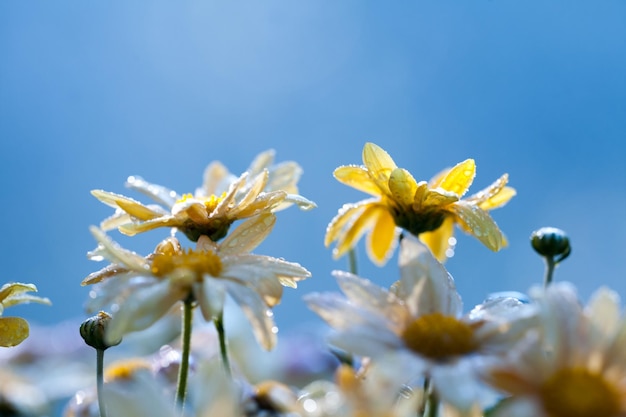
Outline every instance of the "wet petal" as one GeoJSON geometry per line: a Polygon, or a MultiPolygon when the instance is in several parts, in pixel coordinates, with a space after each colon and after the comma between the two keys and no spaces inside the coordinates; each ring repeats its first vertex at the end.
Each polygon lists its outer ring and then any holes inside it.
{"type": "Polygon", "coordinates": [[[203,317],[207,321],[211,321],[219,316],[223,312],[226,289],[222,282],[209,276],[205,276],[202,283],[194,287],[197,301],[203,317]]]}
{"type": "Polygon", "coordinates": [[[453,216],[447,216],[441,226],[437,229],[431,232],[424,232],[419,235],[419,239],[430,249],[436,259],[441,262],[445,261],[447,258],[446,252],[450,245],[448,240],[453,236],[454,230],[454,220],[453,216]]]}
{"type": "Polygon", "coordinates": [[[384,265],[393,252],[397,241],[398,232],[393,218],[389,212],[383,206],[378,206],[378,213],[377,217],[374,221],[374,225],[368,239],[367,251],[370,259],[378,265],[384,265]]]}
{"type": "Polygon", "coordinates": [[[414,197],[418,187],[418,184],[409,171],[401,168],[396,168],[391,172],[388,183],[391,194],[394,200],[405,206],[410,207],[414,201],[414,197]]]}
{"type": "Polygon", "coordinates": [[[139,223],[131,223],[123,225],[118,228],[121,233],[128,236],[133,236],[140,233],[162,227],[179,227],[183,226],[183,222],[175,216],[165,216],[156,219],[143,222],[139,223]]]}
{"type": "Polygon", "coordinates": [[[503,236],[495,221],[491,218],[487,212],[475,205],[464,201],[460,201],[449,206],[451,211],[456,215],[456,219],[463,229],[477,238],[486,246],[493,251],[498,251],[505,246],[505,241],[503,236]]]}
{"type": "Polygon", "coordinates": [[[421,205],[422,208],[440,207],[444,207],[449,205],[459,200],[459,196],[452,192],[447,191],[441,188],[436,189],[430,189],[425,192],[422,198],[421,205]]]}
{"type": "Polygon", "coordinates": [[[388,182],[391,172],[397,167],[395,163],[388,153],[378,146],[372,143],[366,143],[363,149],[363,162],[371,177],[377,185],[377,186],[387,194],[389,193],[388,182]]]}
{"type": "Polygon", "coordinates": [[[344,233],[344,229],[347,224],[355,218],[360,216],[367,206],[377,201],[376,199],[368,199],[354,203],[344,204],[339,210],[337,214],[330,222],[327,227],[324,243],[327,248],[333,241],[340,239],[344,233]]]}
{"type": "Polygon", "coordinates": [[[149,220],[161,216],[161,213],[131,198],[122,195],[104,191],[102,190],[92,190],[91,194],[107,205],[115,208],[119,208],[123,210],[133,217],[142,220],[149,220]]]}
{"type": "Polygon", "coordinates": [[[226,284],[228,289],[228,293],[240,307],[250,322],[255,337],[260,346],[266,350],[270,350],[275,346],[277,339],[276,335],[277,331],[273,318],[273,313],[266,305],[257,293],[251,289],[235,283],[226,281],[226,284]]]}
{"type": "Polygon", "coordinates": [[[126,334],[130,332],[146,329],[168,312],[171,307],[177,302],[187,297],[189,291],[183,288],[170,285],[170,281],[160,281],[153,285],[144,287],[139,291],[132,292],[120,307],[119,311],[113,314],[113,318],[110,323],[105,339],[110,342],[119,340],[126,334]]]}
{"type": "Polygon", "coordinates": [[[255,249],[269,234],[273,228],[277,217],[271,213],[264,213],[251,218],[242,223],[228,235],[222,242],[220,246],[220,252],[225,255],[231,255],[248,253],[255,249]]]}
{"type": "Polygon", "coordinates": [[[226,191],[231,183],[238,178],[234,175],[229,173],[228,169],[219,161],[212,161],[205,169],[203,175],[203,182],[202,187],[197,189],[195,193],[196,197],[209,197],[213,195],[219,195],[226,191]]]}
{"type": "Polygon", "coordinates": [[[508,180],[508,174],[504,174],[490,185],[482,190],[465,199],[467,201],[476,204],[484,210],[488,210],[499,207],[507,203],[517,192],[511,187],[506,187],[508,180]]]}
{"type": "Polygon", "coordinates": [[[141,177],[137,176],[128,176],[126,183],[127,187],[140,192],[156,201],[157,202],[171,209],[173,205],[180,197],[175,191],[160,185],[150,183],[146,181],[141,177]]]}
{"type": "Polygon", "coordinates": [[[400,250],[399,263],[401,278],[396,287],[396,292],[399,297],[405,300],[407,306],[414,316],[436,312],[456,317],[461,313],[462,305],[461,299],[456,290],[454,281],[442,264],[435,259],[428,248],[411,235],[407,235],[402,241],[400,250]]]}
{"type": "Polygon", "coordinates": [[[454,193],[460,197],[464,195],[471,185],[475,176],[475,163],[473,159],[468,159],[462,162],[461,162],[448,171],[445,175],[439,182],[438,186],[444,190],[454,193]]]}
{"type": "Polygon", "coordinates": [[[90,231],[98,243],[104,249],[99,253],[111,262],[117,264],[124,266],[130,269],[141,273],[149,271],[149,265],[145,258],[136,253],[123,248],[109,237],[97,227],[91,225],[90,231]]]}
{"type": "Polygon", "coordinates": [[[29,326],[26,320],[18,317],[0,317],[0,346],[5,347],[12,347],[18,345],[29,336],[29,326]]]}
{"type": "Polygon", "coordinates": [[[337,244],[337,246],[333,251],[334,258],[338,258],[356,245],[356,243],[364,233],[368,232],[374,225],[378,217],[380,210],[379,204],[371,204],[366,206],[362,213],[353,222],[337,244]]]}
{"type": "Polygon", "coordinates": [[[369,194],[376,197],[381,196],[382,191],[375,182],[374,182],[369,173],[364,167],[360,166],[348,165],[350,166],[342,166],[336,169],[333,174],[336,179],[342,183],[358,190],[369,194]]]}

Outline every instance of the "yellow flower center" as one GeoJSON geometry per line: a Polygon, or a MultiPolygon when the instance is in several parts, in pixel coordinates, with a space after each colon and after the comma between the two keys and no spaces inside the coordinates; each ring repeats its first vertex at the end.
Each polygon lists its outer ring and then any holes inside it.
{"type": "MultiPolygon", "coordinates": [[[[191,241],[197,241],[201,235],[207,235],[212,241],[217,241],[226,235],[231,224],[235,220],[225,216],[211,216],[219,204],[223,201],[227,194],[226,191],[219,196],[213,195],[207,197],[198,198],[190,194],[185,194],[177,201],[175,205],[184,203],[188,200],[194,200],[195,204],[191,204],[182,210],[179,206],[178,211],[183,211],[188,218],[183,225],[177,226],[179,230],[185,234],[191,241]]],[[[172,211],[178,213],[176,209],[172,211]]]]}
{"type": "Polygon", "coordinates": [[[580,417],[617,416],[620,411],[620,395],[616,388],[609,384],[602,375],[582,368],[566,368],[558,371],[547,380],[541,388],[541,396],[544,407],[550,417],[580,417]]]}
{"type": "Polygon", "coordinates": [[[208,197],[199,198],[194,196],[193,194],[189,193],[182,195],[180,199],[176,201],[175,205],[176,204],[182,203],[186,201],[191,199],[195,199],[202,202],[206,209],[207,213],[211,213],[217,206],[226,196],[226,192],[223,192],[220,196],[212,195],[208,197]]]}
{"type": "Polygon", "coordinates": [[[473,337],[473,330],[471,326],[451,316],[444,315],[440,313],[430,313],[422,316],[416,319],[407,326],[401,336],[405,343],[412,351],[437,361],[444,361],[449,358],[470,353],[476,350],[477,345],[473,337]]]}
{"type": "Polygon", "coordinates": [[[211,251],[195,251],[190,249],[179,253],[157,253],[153,258],[151,266],[151,273],[158,277],[163,277],[178,269],[186,269],[196,272],[197,279],[201,279],[202,275],[207,274],[215,277],[219,276],[222,270],[222,263],[219,256],[211,251]]]}

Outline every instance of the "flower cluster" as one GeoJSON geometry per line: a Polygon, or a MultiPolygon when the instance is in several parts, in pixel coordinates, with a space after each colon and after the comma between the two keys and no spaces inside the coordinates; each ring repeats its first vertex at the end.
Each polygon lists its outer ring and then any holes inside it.
{"type": "MultiPolygon", "coordinates": [[[[298,282],[312,276],[306,268],[284,258],[253,253],[270,234],[283,209],[295,205],[307,211],[316,205],[298,193],[298,183],[302,170],[296,162],[274,163],[274,151],[262,152],[241,175],[233,175],[218,161],[206,167],[202,185],[192,193],[181,194],[136,176],[128,177],[127,186],[152,198],[157,204],[145,204],[120,194],[95,189],[91,194],[116,211],[90,230],[98,245],[87,257],[108,264],[84,278],[81,285],[92,286],[86,311],[97,314],[82,323],[79,334],[97,353],[97,369],[94,387],[84,386],[63,407],[63,416],[250,417],[254,416],[313,417],[510,417],[626,417],[626,321],[617,292],[601,286],[586,305],[580,301],[573,284],[554,280],[555,268],[572,252],[569,238],[558,228],[542,228],[531,235],[531,245],[547,261],[543,285],[533,285],[527,295],[513,292],[490,294],[481,304],[465,309],[453,279],[443,263],[449,258],[455,224],[495,252],[508,242],[488,211],[505,205],[516,193],[505,174],[481,191],[466,197],[477,170],[472,158],[440,172],[429,181],[418,181],[378,146],[367,142],[363,149],[363,165],[339,166],[333,174],[338,181],[372,196],[343,206],[328,224],[324,245],[334,244],[334,258],[353,252],[360,238],[367,233],[367,252],[373,264],[384,265],[397,253],[398,276],[389,288],[355,274],[355,269],[331,271],[341,292],[309,293],[302,299],[331,329],[323,339],[288,341],[277,347],[277,330],[272,309],[281,301],[284,287],[297,288],[298,282]],[[156,243],[153,252],[143,255],[122,247],[106,233],[116,230],[130,236],[159,228],[171,230],[170,236],[156,243]],[[255,340],[225,332],[224,317],[240,313],[255,340]],[[278,352],[270,364],[256,359],[260,350],[278,352]],[[115,357],[105,366],[104,352],[115,357]]],[[[0,410],[7,409],[15,415],[46,416],[50,409],[31,405],[0,384],[0,410]]],[[[0,316],[0,345],[15,346],[28,336],[28,325],[21,319],[0,316]]],[[[45,299],[22,294],[36,289],[31,284],[10,284],[0,288],[0,315],[5,307],[24,301],[49,302],[45,299]]],[[[18,380],[8,367],[2,380],[18,380]]]]}

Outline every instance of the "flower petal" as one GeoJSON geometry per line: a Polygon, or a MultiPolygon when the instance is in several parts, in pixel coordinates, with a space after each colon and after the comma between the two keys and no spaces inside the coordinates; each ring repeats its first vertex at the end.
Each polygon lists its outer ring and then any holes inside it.
{"type": "Polygon", "coordinates": [[[333,241],[341,239],[341,238],[344,233],[344,227],[355,218],[359,217],[368,205],[377,201],[377,199],[366,199],[368,200],[363,200],[356,203],[351,203],[345,204],[339,209],[337,214],[330,222],[327,227],[324,243],[327,248],[333,241]]]}
{"type": "Polygon", "coordinates": [[[126,182],[126,186],[131,189],[138,191],[151,198],[158,203],[171,209],[174,204],[180,197],[175,191],[160,185],[149,183],[139,176],[129,176],[126,182]]]}
{"type": "Polygon", "coordinates": [[[456,215],[456,219],[463,229],[477,238],[486,246],[493,251],[498,251],[505,246],[505,241],[502,233],[495,222],[486,211],[471,203],[464,201],[460,201],[449,206],[450,210],[456,215]]]}
{"type": "Polygon", "coordinates": [[[167,313],[172,306],[187,296],[189,291],[182,287],[171,286],[169,281],[165,280],[143,288],[139,291],[132,292],[121,306],[118,311],[114,314],[106,333],[105,338],[107,342],[119,341],[124,335],[130,332],[146,329],[167,313]]]}
{"type": "Polygon", "coordinates": [[[368,239],[367,252],[370,259],[378,265],[384,265],[393,252],[397,241],[398,231],[393,218],[386,208],[378,205],[378,215],[368,239]]]}
{"type": "Polygon", "coordinates": [[[388,183],[389,189],[394,200],[405,206],[410,207],[413,203],[415,194],[418,188],[418,184],[409,171],[401,168],[396,168],[391,172],[388,183]]]}
{"type": "Polygon", "coordinates": [[[385,194],[389,194],[388,182],[391,172],[397,167],[395,163],[388,153],[378,146],[372,143],[366,143],[363,149],[363,162],[371,177],[377,185],[385,194]]]}
{"type": "Polygon", "coordinates": [[[273,228],[277,217],[271,213],[264,213],[251,218],[242,223],[224,238],[220,246],[220,252],[225,255],[232,255],[248,253],[255,249],[269,234],[273,228]]]}
{"type": "Polygon", "coordinates": [[[195,193],[196,197],[209,197],[213,195],[217,196],[228,190],[229,185],[233,182],[237,180],[237,177],[229,172],[227,168],[219,161],[212,161],[205,169],[203,175],[203,182],[202,187],[198,188],[195,193]]]}
{"type": "Polygon", "coordinates": [[[354,247],[361,236],[373,227],[379,216],[380,208],[378,204],[373,203],[366,206],[362,213],[354,220],[346,232],[341,237],[337,244],[337,246],[333,251],[334,258],[337,259],[349,250],[354,247]]]}
{"type": "Polygon", "coordinates": [[[348,165],[350,166],[342,166],[337,168],[333,173],[335,178],[342,183],[358,190],[369,194],[373,196],[378,197],[382,195],[382,191],[369,175],[369,172],[364,167],[360,166],[348,165]]]}
{"type": "Polygon", "coordinates": [[[12,347],[18,345],[29,336],[29,326],[27,321],[18,317],[0,317],[0,346],[5,347],[12,347]]]}
{"type": "Polygon", "coordinates": [[[448,171],[440,181],[438,186],[444,190],[454,193],[460,197],[464,195],[471,185],[475,176],[475,161],[472,159],[468,159],[462,162],[461,162],[448,171]]]}
{"type": "Polygon", "coordinates": [[[450,245],[448,240],[453,236],[454,230],[454,216],[447,216],[441,226],[432,232],[424,232],[419,235],[420,241],[429,247],[435,258],[440,262],[446,261],[447,257],[446,252],[450,245]]]}
{"type": "Polygon", "coordinates": [[[240,307],[250,322],[255,337],[260,346],[266,350],[270,350],[275,346],[277,339],[276,335],[277,331],[273,318],[273,312],[266,305],[258,294],[250,288],[232,282],[226,281],[228,293],[240,307]]]}
{"type": "Polygon", "coordinates": [[[149,271],[149,265],[145,258],[136,253],[123,248],[98,228],[92,225],[89,230],[103,250],[98,253],[113,263],[122,265],[130,269],[141,273],[149,271]]]}
{"type": "Polygon", "coordinates": [[[122,195],[104,191],[102,190],[92,190],[91,193],[102,202],[114,208],[119,208],[123,210],[133,217],[142,220],[150,220],[161,216],[162,214],[139,202],[131,198],[122,195]]]}
{"type": "Polygon", "coordinates": [[[194,293],[203,317],[207,321],[211,321],[219,316],[223,312],[226,290],[226,289],[222,282],[209,276],[205,276],[202,283],[194,287],[194,293]]]}

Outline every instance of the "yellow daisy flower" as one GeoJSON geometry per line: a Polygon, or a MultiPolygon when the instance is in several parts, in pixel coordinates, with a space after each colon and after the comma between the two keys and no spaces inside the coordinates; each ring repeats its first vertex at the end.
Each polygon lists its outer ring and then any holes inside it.
{"type": "Polygon", "coordinates": [[[364,233],[370,233],[367,248],[370,260],[380,265],[385,263],[394,249],[397,235],[396,225],[421,239],[441,262],[446,259],[446,253],[455,223],[468,233],[473,235],[491,250],[497,251],[507,244],[500,230],[487,211],[505,205],[515,194],[515,189],[506,186],[509,177],[506,173],[485,189],[467,198],[461,199],[472,183],[475,175],[475,161],[468,159],[441,173],[429,182],[423,181],[417,182],[407,170],[398,168],[390,156],[380,147],[372,143],[366,143],[363,150],[363,166],[341,166],[334,171],[334,177],[342,183],[374,196],[353,204],[345,204],[328,225],[325,237],[325,246],[337,242],[333,254],[336,259],[353,247],[364,233]]]}
{"type": "Polygon", "coordinates": [[[202,235],[198,241],[195,249],[183,249],[177,239],[171,237],[160,243],[153,254],[144,257],[121,247],[98,228],[92,226],[91,231],[99,244],[98,248],[88,255],[94,260],[108,259],[112,264],[90,275],[83,280],[82,285],[102,283],[91,295],[94,299],[90,306],[91,311],[105,309],[110,303],[113,314],[105,339],[112,342],[119,339],[126,333],[146,329],[163,316],[177,303],[192,296],[205,320],[210,321],[222,314],[225,296],[229,295],[242,309],[252,326],[254,334],[262,347],[269,350],[275,345],[277,329],[274,323],[271,308],[280,302],[284,285],[295,289],[297,282],[310,276],[310,272],[298,264],[276,258],[249,253],[265,239],[274,226],[276,216],[272,213],[265,213],[247,220],[238,226],[219,244],[202,235]]]}
{"type": "Polygon", "coordinates": [[[17,346],[29,336],[29,326],[27,321],[22,318],[16,317],[1,317],[5,308],[18,304],[34,302],[47,305],[51,304],[49,299],[27,294],[27,292],[36,292],[37,288],[34,284],[16,283],[7,283],[0,288],[0,346],[7,347],[17,346]]]}
{"type": "Polygon", "coordinates": [[[621,311],[618,294],[606,288],[599,289],[586,307],[581,306],[574,287],[566,282],[552,283],[547,289],[537,289],[532,293],[538,312],[541,332],[530,332],[522,348],[513,351],[505,361],[491,369],[486,378],[492,385],[510,396],[490,414],[496,417],[520,417],[525,416],[548,417],[626,417],[626,318],[621,311]]]}
{"type": "Polygon", "coordinates": [[[189,193],[181,195],[163,186],[152,184],[137,176],[128,177],[126,186],[147,195],[160,204],[145,205],[129,197],[101,190],[93,190],[92,194],[102,202],[116,209],[115,214],[101,223],[100,227],[105,231],[117,228],[122,233],[130,236],[160,227],[169,227],[178,229],[194,242],[203,234],[216,241],[224,237],[233,222],[267,212],[274,212],[294,204],[306,210],[316,207],[314,203],[297,194],[298,190],[296,184],[301,174],[301,168],[294,161],[273,165],[273,151],[268,151],[259,155],[248,169],[240,177],[234,177],[220,162],[213,162],[205,169],[203,185],[193,194],[189,193]]]}

